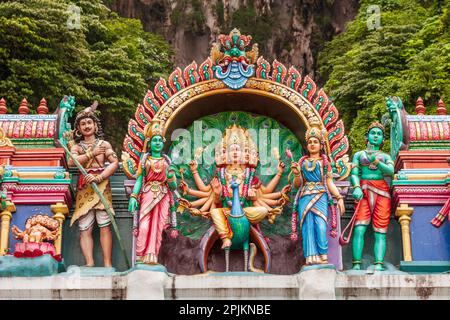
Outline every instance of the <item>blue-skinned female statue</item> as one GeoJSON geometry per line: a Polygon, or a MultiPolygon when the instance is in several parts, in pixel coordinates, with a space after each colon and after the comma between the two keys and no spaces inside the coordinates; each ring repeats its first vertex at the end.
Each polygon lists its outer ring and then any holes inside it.
{"type": "MultiPolygon", "coordinates": [[[[332,169],[328,158],[324,152],[325,144],[325,138],[321,130],[316,127],[311,127],[306,134],[306,138],[308,155],[303,157],[297,162],[292,163],[291,168],[294,175],[294,186],[299,189],[295,200],[294,207],[297,211],[303,240],[303,249],[306,260],[306,265],[321,264],[328,264],[328,250],[327,229],[329,216],[334,210],[331,196],[334,196],[338,201],[338,206],[342,215],[345,209],[343,199],[333,181],[332,176],[332,169]]],[[[296,223],[296,219],[294,219],[295,223],[294,234],[295,236],[296,223]]],[[[332,230],[332,236],[335,236],[335,230],[332,230]]],[[[335,213],[331,218],[336,219],[335,213]]]]}

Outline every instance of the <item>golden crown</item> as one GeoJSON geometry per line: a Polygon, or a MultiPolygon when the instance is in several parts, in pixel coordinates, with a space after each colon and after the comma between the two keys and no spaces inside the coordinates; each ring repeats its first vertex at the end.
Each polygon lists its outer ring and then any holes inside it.
{"type": "Polygon", "coordinates": [[[384,135],[384,130],[385,130],[384,126],[379,122],[377,121],[375,121],[371,123],[367,130],[366,134],[368,134],[369,133],[371,129],[375,128],[379,128],[383,133],[384,135]]]}
{"type": "Polygon", "coordinates": [[[321,143],[324,143],[325,139],[325,135],[324,131],[317,127],[312,126],[314,127],[309,128],[306,133],[306,141],[313,137],[318,139],[321,143]]]}
{"type": "Polygon", "coordinates": [[[145,137],[149,139],[150,139],[154,136],[159,135],[159,136],[163,136],[164,130],[164,125],[162,121],[160,120],[154,119],[156,120],[153,120],[149,123],[146,126],[144,130],[145,137]]]}
{"type": "Polygon", "coordinates": [[[235,124],[234,124],[226,129],[220,142],[216,146],[216,164],[221,165],[225,163],[224,154],[229,147],[230,146],[235,144],[240,146],[244,155],[245,163],[246,164],[256,165],[257,163],[257,149],[255,143],[254,143],[249,131],[235,124]]]}

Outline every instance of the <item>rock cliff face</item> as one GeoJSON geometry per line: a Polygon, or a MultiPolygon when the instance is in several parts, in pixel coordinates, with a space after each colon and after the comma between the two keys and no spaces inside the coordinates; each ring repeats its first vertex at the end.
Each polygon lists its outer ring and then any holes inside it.
{"type": "Polygon", "coordinates": [[[294,65],[303,70],[303,74],[315,75],[317,55],[324,43],[343,31],[346,23],[354,18],[358,10],[358,0],[353,0],[116,0],[110,5],[112,9],[124,17],[140,19],[143,23],[145,30],[162,34],[174,48],[175,52],[174,63],[183,67],[194,60],[201,62],[208,56],[210,47],[219,33],[227,33],[235,27],[240,29],[242,33],[252,35],[255,42],[259,43],[260,53],[270,61],[277,59],[287,65],[294,65]]]}

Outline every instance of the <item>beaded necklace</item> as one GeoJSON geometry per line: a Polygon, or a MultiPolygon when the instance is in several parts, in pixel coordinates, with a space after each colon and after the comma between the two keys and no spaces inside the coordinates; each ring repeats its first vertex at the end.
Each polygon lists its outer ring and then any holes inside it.
{"type": "MultiPolygon", "coordinates": [[[[240,202],[241,206],[244,205],[244,200],[248,197],[248,193],[251,181],[253,181],[255,170],[256,169],[252,168],[251,169],[247,167],[245,170],[245,179],[243,187],[243,194],[240,198],[240,202]]],[[[222,194],[224,195],[226,203],[230,208],[232,205],[232,199],[228,189],[227,183],[225,177],[225,168],[221,168],[220,171],[220,178],[222,186],[222,194]]]]}

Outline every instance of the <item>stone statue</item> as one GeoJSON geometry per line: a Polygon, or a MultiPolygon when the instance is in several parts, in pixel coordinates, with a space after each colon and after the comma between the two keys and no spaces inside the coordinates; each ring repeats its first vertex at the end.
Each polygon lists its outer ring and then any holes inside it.
{"type": "Polygon", "coordinates": [[[11,229],[15,239],[21,240],[23,241],[15,244],[14,257],[21,258],[37,257],[45,254],[49,254],[58,261],[61,261],[61,256],[56,254],[56,250],[53,242],[59,237],[60,228],[60,224],[56,219],[44,214],[37,214],[27,218],[25,225],[25,230],[23,231],[14,225],[11,229]]]}
{"type": "Polygon", "coordinates": [[[215,158],[217,173],[208,185],[204,183],[198,172],[198,165],[196,160],[190,161],[190,168],[198,190],[192,189],[183,180],[180,185],[184,194],[199,198],[191,203],[185,199],[179,199],[180,204],[185,206],[193,216],[201,216],[212,219],[214,227],[222,241],[222,249],[226,249],[226,271],[228,271],[230,249],[244,249],[245,272],[249,269],[248,258],[250,225],[256,225],[267,218],[271,224],[281,212],[284,205],[288,198],[286,194],[290,191],[290,186],[286,186],[279,192],[274,192],[285,168],[284,162],[279,161],[277,173],[265,187],[255,174],[259,159],[256,147],[248,131],[234,124],[226,130],[221,141],[216,145],[215,158]]]}
{"type": "Polygon", "coordinates": [[[384,180],[384,176],[393,176],[394,172],[394,163],[389,155],[380,151],[383,143],[384,135],[384,127],[378,122],[374,122],[369,127],[366,134],[366,141],[367,149],[356,153],[353,158],[353,168],[351,172],[351,182],[354,189],[353,194],[358,203],[355,213],[355,226],[354,235],[352,243],[353,259],[353,269],[360,270],[364,243],[364,236],[368,225],[372,220],[375,240],[374,246],[375,270],[384,270],[384,258],[386,250],[386,235],[390,218],[391,202],[390,189],[388,183],[384,180]]]}
{"type": "MultiPolygon", "coordinates": [[[[324,152],[325,142],[325,138],[321,130],[316,127],[311,127],[306,134],[306,138],[308,155],[303,157],[297,162],[292,162],[291,169],[294,175],[294,186],[299,189],[296,198],[294,206],[298,213],[303,241],[303,249],[306,260],[306,265],[321,264],[328,264],[328,249],[327,228],[330,211],[332,214],[332,219],[336,220],[336,215],[333,202],[331,196],[334,196],[338,201],[338,206],[342,215],[345,210],[343,199],[333,181],[332,174],[332,170],[329,159],[324,152]]],[[[296,238],[296,219],[294,219],[295,223],[293,237],[294,241],[296,238]]],[[[336,236],[335,231],[336,226],[333,222],[332,236],[336,236]]]]}
{"type": "MultiPolygon", "coordinates": [[[[162,240],[162,232],[166,227],[170,216],[173,224],[176,220],[174,208],[174,199],[171,191],[177,188],[175,172],[171,164],[170,158],[162,152],[164,145],[163,128],[159,121],[153,121],[146,126],[145,131],[145,136],[144,147],[136,175],[137,179],[131,195],[128,208],[131,213],[137,214],[137,225],[135,226],[134,235],[136,238],[135,249],[134,247],[137,262],[148,264],[158,264],[158,255],[162,240]],[[172,212],[172,216],[168,214],[172,212]]],[[[178,234],[174,224],[174,228],[170,234],[174,237],[178,234]]]]}
{"type": "Polygon", "coordinates": [[[46,215],[38,214],[27,219],[25,226],[25,231],[20,230],[17,226],[12,226],[12,231],[16,239],[22,239],[23,243],[27,243],[31,242],[36,243],[40,243],[48,241],[53,241],[57,239],[60,225],[58,221],[46,215]]]}
{"type": "MultiPolygon", "coordinates": [[[[100,228],[100,241],[103,253],[103,261],[105,267],[112,267],[112,236],[110,226],[111,220],[105,208],[98,195],[90,184],[94,181],[112,209],[112,196],[109,178],[118,169],[119,165],[117,156],[110,143],[102,139],[103,135],[100,121],[94,113],[97,104],[85,109],[77,114],[75,122],[75,129],[73,133],[75,142],[70,151],[77,161],[85,168],[88,173],[86,176],[81,175],[78,182],[75,209],[71,221],[71,227],[77,220],[80,231],[80,244],[86,263],[87,267],[94,267],[93,250],[93,243],[92,232],[95,220],[100,228]]],[[[74,165],[73,160],[69,157],[69,165],[74,165]]]]}

